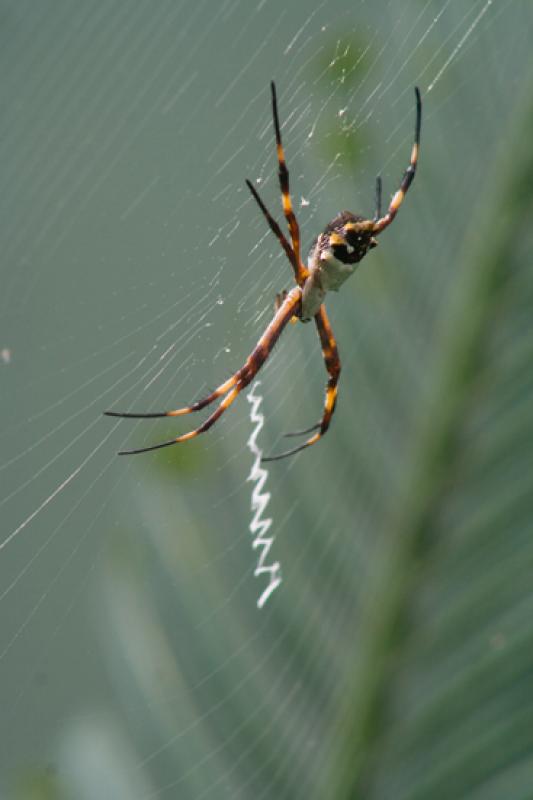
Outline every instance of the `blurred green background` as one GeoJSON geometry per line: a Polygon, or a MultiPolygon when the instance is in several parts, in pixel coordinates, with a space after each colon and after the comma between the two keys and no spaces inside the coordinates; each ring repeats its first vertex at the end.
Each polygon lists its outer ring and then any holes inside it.
{"type": "MultiPolygon", "coordinates": [[[[322,798],[515,800],[533,797],[533,272],[533,11],[529,2],[280,2],[162,0],[158,2],[0,1],[2,228],[3,252],[0,291],[0,637],[0,794],[10,798],[322,798]],[[269,560],[281,562],[283,581],[261,611],[255,606],[266,580],[253,575],[258,553],[251,548],[250,405],[243,396],[206,438],[137,458],[116,458],[117,449],[155,443],[187,429],[185,421],[115,422],[100,415],[106,408],[148,410],[182,405],[217,384],[243,362],[272,314],[274,294],[292,284],[289,266],[246,190],[244,179],[258,180],[267,206],[281,219],[267,85],[277,80],[284,139],[305,249],[338,210],[373,213],[375,174],[383,175],[385,199],[392,194],[408,161],[414,122],[413,85],[421,86],[424,108],[419,173],[395,223],[328,308],[344,364],[338,409],[326,440],[292,460],[269,465],[267,511],[275,538],[269,560]]],[[[310,425],[320,413],[325,375],[313,325],[289,327],[259,378],[265,424],[257,442],[266,454],[282,447],[281,433],[310,425]]]]}

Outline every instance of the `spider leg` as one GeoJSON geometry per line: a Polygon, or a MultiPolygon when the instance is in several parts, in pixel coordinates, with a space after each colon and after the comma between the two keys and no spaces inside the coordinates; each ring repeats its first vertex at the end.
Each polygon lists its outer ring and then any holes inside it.
{"type": "Polygon", "coordinates": [[[250,181],[246,179],[246,184],[266,219],[270,228],[282,246],[288,259],[292,266],[295,274],[296,281],[300,284],[300,269],[294,253],[290,245],[275,219],[270,214],[256,189],[250,181]]]}
{"type": "Polygon", "coordinates": [[[320,428],[321,424],[322,423],[318,422],[308,428],[298,431],[290,432],[282,435],[287,438],[291,437],[295,437],[309,433],[320,428]]]}
{"type": "MultiPolygon", "coordinates": [[[[299,287],[295,287],[289,292],[255,347],[243,366],[227,381],[208,397],[212,397],[224,387],[226,395],[211,415],[197,428],[172,439],[155,445],[131,450],[121,451],[118,455],[126,455],[142,453],[187,441],[209,430],[234,401],[240,393],[254,378],[271,353],[283,330],[294,315],[300,312],[302,292],[299,287]]],[[[188,414],[188,409],[182,412],[188,414]]]]}
{"type": "Polygon", "coordinates": [[[387,213],[374,222],[373,232],[377,234],[382,232],[393,220],[413,180],[415,175],[418,158],[420,138],[422,106],[419,88],[415,86],[416,104],[415,136],[411,154],[410,163],[403,176],[399,188],[394,195],[389,206],[387,213]]]}
{"type": "Polygon", "coordinates": [[[295,433],[285,434],[289,437],[312,432],[317,429],[317,432],[301,445],[278,455],[262,458],[262,462],[276,461],[294,454],[318,442],[327,432],[336,405],[337,389],[341,368],[336,342],[333,333],[324,305],[322,305],[314,318],[318,333],[320,338],[325,365],[329,376],[326,388],[326,395],[323,413],[321,421],[306,430],[295,433]]]}
{"type": "Polygon", "coordinates": [[[382,181],[381,176],[378,175],[376,178],[376,190],[375,194],[376,208],[374,219],[376,221],[381,218],[382,212],[382,181]]]}
{"type": "Polygon", "coordinates": [[[307,276],[308,271],[301,261],[300,248],[300,232],[298,223],[293,209],[289,186],[289,174],[285,159],[281,136],[277,103],[276,87],[272,80],[271,85],[272,109],[276,142],[276,146],[279,169],[278,173],[283,205],[284,214],[287,221],[291,236],[292,246],[297,266],[297,282],[301,285],[307,276]]]}
{"type": "Polygon", "coordinates": [[[223,383],[207,396],[189,406],[177,409],[160,412],[141,413],[133,412],[125,412],[105,411],[103,415],[114,417],[138,419],[144,419],[181,416],[201,410],[212,403],[217,399],[221,397],[234,387],[237,381],[236,374],[235,374],[223,383]]]}
{"type": "Polygon", "coordinates": [[[232,403],[240,392],[241,388],[237,385],[230,391],[211,415],[196,429],[177,437],[159,444],[146,447],[129,450],[119,451],[118,455],[129,455],[147,452],[165,447],[189,440],[206,431],[211,427],[232,403]]]}

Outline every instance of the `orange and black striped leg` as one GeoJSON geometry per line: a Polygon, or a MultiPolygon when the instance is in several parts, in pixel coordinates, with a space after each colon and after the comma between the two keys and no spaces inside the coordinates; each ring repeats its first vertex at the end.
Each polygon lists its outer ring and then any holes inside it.
{"type": "MultiPolygon", "coordinates": [[[[158,449],[187,441],[209,430],[234,401],[242,390],[252,381],[270,354],[283,330],[293,316],[300,314],[302,292],[299,287],[295,287],[288,294],[242,368],[203,401],[203,407],[224,393],[226,395],[211,415],[196,429],[164,442],[156,445],[119,452],[120,455],[136,454],[158,449]]],[[[194,405],[177,411],[185,414],[198,409],[194,405]]],[[[168,412],[160,416],[178,416],[179,412],[168,412]]],[[[144,416],[142,415],[119,415],[115,413],[113,416],[144,416]]]]}
{"type": "Polygon", "coordinates": [[[337,396],[337,389],[341,368],[337,345],[323,304],[314,318],[318,333],[320,338],[325,365],[329,376],[326,391],[325,404],[321,421],[305,430],[290,434],[286,436],[294,436],[306,434],[316,430],[317,432],[301,445],[278,455],[263,458],[262,462],[279,460],[294,454],[316,443],[324,436],[328,429],[335,409],[337,396]]]}
{"type": "Polygon", "coordinates": [[[276,221],[270,214],[257,191],[250,181],[246,179],[246,184],[266,219],[270,228],[280,243],[287,257],[293,268],[295,276],[296,282],[301,284],[301,273],[294,253],[291,247],[276,221]]]}
{"type": "Polygon", "coordinates": [[[391,223],[403,201],[406,194],[415,176],[418,158],[420,142],[421,121],[422,107],[420,92],[417,86],[415,87],[416,103],[416,112],[415,137],[411,153],[410,163],[403,176],[400,187],[394,195],[389,206],[387,213],[383,216],[376,220],[373,229],[373,233],[377,234],[382,232],[391,223]]]}
{"type": "Polygon", "coordinates": [[[219,398],[225,395],[236,383],[236,377],[234,375],[222,384],[210,394],[198,401],[188,406],[177,409],[160,412],[139,413],[135,412],[125,412],[105,411],[104,415],[112,417],[139,419],[143,419],[169,417],[175,417],[184,415],[201,410],[209,405],[219,398]]]}
{"type": "Polygon", "coordinates": [[[277,104],[276,88],[272,80],[271,85],[272,108],[275,132],[277,154],[279,169],[278,173],[283,205],[284,214],[287,221],[291,237],[292,247],[298,269],[297,281],[300,286],[307,276],[308,271],[301,261],[300,246],[300,235],[299,226],[293,209],[289,186],[289,173],[286,164],[284,152],[281,137],[277,104]]]}

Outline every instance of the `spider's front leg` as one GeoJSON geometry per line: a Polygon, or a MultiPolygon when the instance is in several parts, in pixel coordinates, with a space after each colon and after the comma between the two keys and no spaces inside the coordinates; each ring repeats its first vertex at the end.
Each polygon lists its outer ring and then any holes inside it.
{"type": "Polygon", "coordinates": [[[189,440],[209,430],[233,402],[244,388],[250,384],[268,358],[283,330],[291,319],[300,314],[302,293],[301,287],[295,287],[286,295],[270,323],[242,367],[229,379],[222,384],[213,392],[205,398],[190,406],[172,411],[144,414],[113,412],[104,412],[109,416],[136,418],[179,416],[202,409],[219,398],[223,399],[212,414],[197,428],[165,442],[147,447],[130,450],[120,451],[119,455],[131,455],[158,449],[189,440]]]}
{"type": "Polygon", "coordinates": [[[314,318],[321,343],[323,356],[328,376],[328,382],[326,388],[326,394],[322,418],[319,422],[307,429],[287,434],[285,436],[297,436],[318,431],[305,442],[297,447],[277,455],[263,458],[262,462],[279,460],[294,454],[316,443],[324,436],[328,429],[336,406],[337,390],[341,369],[340,360],[336,343],[326,311],[325,306],[321,305],[319,310],[314,318]]]}

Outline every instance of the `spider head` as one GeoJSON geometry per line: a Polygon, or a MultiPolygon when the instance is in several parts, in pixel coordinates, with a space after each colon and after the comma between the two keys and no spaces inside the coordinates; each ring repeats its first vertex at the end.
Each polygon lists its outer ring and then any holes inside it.
{"type": "Polygon", "coordinates": [[[366,254],[368,250],[377,246],[378,242],[373,235],[374,227],[374,222],[346,211],[340,214],[328,225],[323,234],[325,246],[329,248],[337,260],[345,264],[353,264],[359,262],[366,254]]]}

